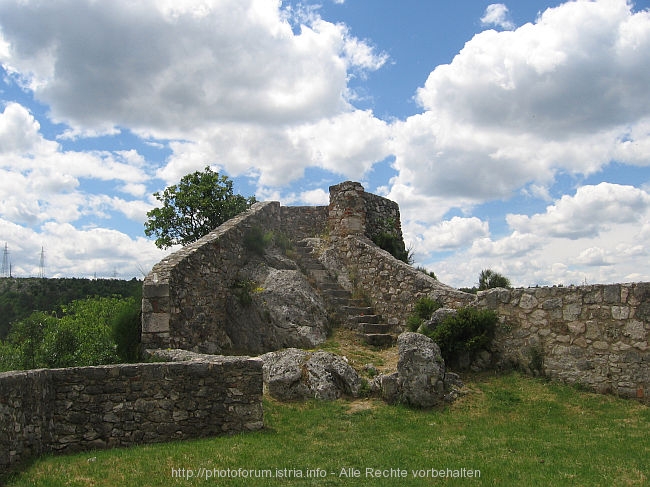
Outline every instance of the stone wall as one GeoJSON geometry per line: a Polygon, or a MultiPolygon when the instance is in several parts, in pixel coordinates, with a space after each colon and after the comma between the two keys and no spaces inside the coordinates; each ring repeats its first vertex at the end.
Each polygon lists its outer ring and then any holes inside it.
{"type": "Polygon", "coordinates": [[[245,357],[216,357],[210,360],[185,363],[156,363],[58,369],[43,369],[0,374],[0,473],[36,455],[49,452],[67,452],[209,436],[263,428],[262,391],[262,361],[245,357]]]}
{"type": "Polygon", "coordinates": [[[235,217],[197,241],[182,248],[155,265],[143,283],[142,326],[142,342],[144,348],[180,348],[206,353],[219,353],[234,346],[225,332],[226,312],[226,302],[237,282],[239,269],[246,263],[248,251],[245,247],[245,238],[255,228],[265,232],[280,229],[280,205],[276,202],[255,203],[250,210],[235,217]]]}
{"type": "Polygon", "coordinates": [[[389,253],[379,248],[366,237],[349,236],[344,238],[332,238],[321,256],[321,260],[332,273],[338,276],[340,284],[353,292],[368,297],[376,313],[381,314],[385,321],[395,326],[403,327],[409,315],[413,312],[416,301],[423,296],[431,297],[447,307],[456,308],[473,304],[476,297],[445,285],[435,279],[405,263],[392,257],[389,253]]]}
{"type": "Polygon", "coordinates": [[[290,238],[297,241],[303,238],[321,236],[327,232],[328,207],[324,206],[309,207],[305,206],[289,207],[281,206],[281,231],[290,238]]]}
{"type": "Polygon", "coordinates": [[[142,341],[144,348],[180,348],[205,353],[222,353],[239,347],[226,332],[228,327],[227,304],[240,280],[239,272],[250,260],[250,252],[246,247],[246,237],[254,230],[281,232],[295,240],[325,233],[327,224],[327,207],[281,207],[278,202],[262,202],[256,204],[249,210],[228,221],[203,238],[178,250],[155,265],[144,281],[143,296],[142,341]]]}
{"type": "Polygon", "coordinates": [[[478,293],[478,307],[496,310],[501,320],[494,345],[504,363],[514,364],[533,374],[539,374],[569,383],[582,385],[599,392],[608,392],[627,397],[635,397],[647,400],[650,395],[650,283],[621,284],[519,289],[496,289],[478,293]]]}
{"type": "Polygon", "coordinates": [[[366,209],[364,196],[365,192],[363,186],[359,183],[347,181],[330,187],[330,202],[328,210],[328,222],[329,232],[331,236],[365,235],[366,231],[366,209]]]}
{"type": "Polygon", "coordinates": [[[330,204],[328,210],[328,223],[330,235],[344,237],[350,235],[365,236],[372,239],[383,233],[392,235],[403,243],[399,208],[398,204],[386,198],[366,192],[360,183],[348,181],[330,187],[330,204]]]}
{"type": "Polygon", "coordinates": [[[401,242],[403,247],[404,246],[399,207],[397,203],[386,198],[370,193],[363,192],[363,197],[365,202],[366,214],[366,228],[365,235],[372,240],[376,237],[382,234],[392,235],[401,242]]]}

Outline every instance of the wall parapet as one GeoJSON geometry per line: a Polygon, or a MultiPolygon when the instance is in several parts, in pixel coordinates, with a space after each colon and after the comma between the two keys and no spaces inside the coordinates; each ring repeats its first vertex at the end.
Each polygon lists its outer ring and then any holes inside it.
{"type": "Polygon", "coordinates": [[[210,436],[259,429],[263,427],[262,390],[262,361],[247,357],[217,357],[204,361],[118,365],[59,369],[43,369],[0,373],[0,472],[12,469],[28,459],[44,453],[78,451],[210,436]]]}
{"type": "Polygon", "coordinates": [[[393,326],[404,327],[408,316],[413,312],[417,299],[427,296],[447,307],[456,308],[475,304],[475,296],[458,290],[446,285],[405,263],[393,257],[390,253],[379,248],[366,237],[349,236],[344,238],[332,238],[320,259],[334,275],[338,275],[342,285],[351,291],[360,293],[369,298],[375,311],[393,326]],[[347,272],[346,276],[341,275],[344,268],[347,272]]]}
{"type": "Polygon", "coordinates": [[[514,364],[528,371],[573,384],[579,384],[596,391],[647,400],[650,395],[650,345],[650,283],[617,284],[517,289],[495,289],[478,293],[478,307],[495,310],[501,319],[494,345],[504,363],[514,364]]]}

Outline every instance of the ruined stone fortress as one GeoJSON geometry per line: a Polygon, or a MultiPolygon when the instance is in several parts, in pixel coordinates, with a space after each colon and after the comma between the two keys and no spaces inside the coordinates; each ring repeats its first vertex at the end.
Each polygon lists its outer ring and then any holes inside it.
{"type": "MultiPolygon", "coordinates": [[[[635,398],[646,398],[650,393],[650,348],[648,341],[650,326],[650,283],[639,283],[517,289],[494,289],[474,295],[461,292],[443,284],[395,258],[372,243],[371,239],[382,232],[402,237],[399,208],[395,202],[366,192],[359,183],[345,182],[330,188],[329,207],[284,207],[276,202],[258,203],[249,211],[226,223],[204,238],[172,255],[155,266],[144,282],[142,341],[149,348],[179,348],[210,353],[231,348],[251,353],[236,341],[228,311],[238,272],[248,257],[243,242],[246,234],[256,227],[288,235],[292,241],[321,237],[319,260],[343,288],[363,294],[395,334],[401,331],[418,298],[429,296],[449,308],[468,306],[495,310],[501,319],[493,349],[499,365],[510,365],[599,391],[635,398]]],[[[256,353],[274,349],[263,347],[251,350],[256,353]]],[[[251,333],[265,335],[265,330],[255,329],[251,333]]]]}
{"type": "Polygon", "coordinates": [[[286,207],[277,202],[260,202],[194,243],[174,252],[155,266],[144,281],[142,309],[142,345],[148,349],[179,349],[218,356],[187,361],[15,372],[0,375],[0,470],[42,453],[137,444],[263,428],[261,360],[247,357],[288,347],[313,348],[325,340],[333,321],[359,331],[370,344],[386,343],[401,332],[418,299],[427,295],[449,309],[467,306],[496,310],[500,321],[489,359],[491,367],[514,367],[600,392],[647,400],[650,393],[650,283],[641,283],[517,289],[494,289],[474,295],[458,291],[399,260],[373,243],[373,237],[390,235],[403,244],[398,204],[368,192],[358,183],[346,182],[331,187],[329,207],[286,207]],[[271,234],[276,242],[263,249],[257,244],[271,234]]]}

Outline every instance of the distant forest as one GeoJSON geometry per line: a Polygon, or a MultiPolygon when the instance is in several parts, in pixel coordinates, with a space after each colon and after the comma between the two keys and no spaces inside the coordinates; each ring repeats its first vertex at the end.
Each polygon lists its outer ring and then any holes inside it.
{"type": "Polygon", "coordinates": [[[74,301],[94,297],[131,297],[140,298],[142,290],[142,281],[135,278],[129,281],[112,279],[57,278],[53,279],[39,278],[0,278],[0,340],[5,339],[10,331],[12,323],[24,319],[36,311],[42,311],[48,313],[54,313],[60,316],[61,307],[74,301]]]}

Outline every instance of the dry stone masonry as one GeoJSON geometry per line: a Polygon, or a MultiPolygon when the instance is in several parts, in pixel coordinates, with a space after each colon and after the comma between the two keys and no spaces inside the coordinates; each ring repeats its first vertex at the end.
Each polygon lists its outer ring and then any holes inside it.
{"type": "Polygon", "coordinates": [[[495,310],[501,321],[494,344],[501,361],[519,366],[530,373],[539,374],[588,387],[594,390],[647,400],[650,393],[650,283],[623,284],[519,289],[497,289],[479,293],[478,306],[495,310]]]}
{"type": "Polygon", "coordinates": [[[262,391],[262,361],[245,357],[214,357],[186,363],[159,363],[35,370],[0,373],[0,473],[34,456],[49,452],[65,452],[159,442],[255,430],[263,428],[262,391]]]}
{"type": "MultiPolygon", "coordinates": [[[[399,208],[395,202],[365,192],[359,183],[345,182],[330,188],[330,204],[326,207],[282,207],[276,202],[258,203],[249,211],[226,223],[201,240],[172,255],[157,265],[145,280],[143,306],[143,344],[149,348],[178,348],[211,353],[235,350],[246,352],[247,341],[231,331],[247,326],[239,321],[235,326],[228,308],[239,273],[251,261],[241,239],[254,227],[286,234],[296,243],[306,238],[325,271],[352,296],[364,298],[395,334],[401,332],[418,299],[427,296],[452,309],[468,306],[497,310],[501,322],[493,347],[492,362],[517,366],[534,374],[540,374],[589,387],[595,390],[646,399],[650,396],[648,333],[650,325],[650,294],[647,283],[557,288],[494,290],[474,296],[449,287],[393,257],[373,243],[373,237],[386,233],[402,240],[399,208]]],[[[262,338],[267,351],[299,345],[262,338]]],[[[320,289],[313,294],[303,293],[302,303],[319,301],[320,289]]],[[[256,323],[248,332],[266,337],[268,333],[256,323]]],[[[304,330],[305,318],[292,324],[304,330]]],[[[288,316],[300,314],[287,309],[288,316]]]]}

